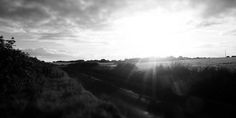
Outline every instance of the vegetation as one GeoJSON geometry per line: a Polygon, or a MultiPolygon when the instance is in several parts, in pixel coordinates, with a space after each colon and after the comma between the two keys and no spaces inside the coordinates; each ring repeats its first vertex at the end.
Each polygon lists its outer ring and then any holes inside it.
{"type": "Polygon", "coordinates": [[[134,64],[125,62],[119,62],[116,67],[112,69],[108,68],[100,67],[99,64],[93,64],[93,66],[87,66],[86,70],[82,69],[82,63],[78,64],[70,64],[64,69],[71,74],[74,74],[80,72],[94,76],[112,85],[134,91],[134,92],[139,94],[140,97],[137,99],[146,99],[148,105],[147,109],[151,112],[168,117],[229,117],[230,115],[234,115],[235,109],[234,111],[236,95],[235,93],[236,87],[236,70],[230,70],[225,68],[219,67],[205,67],[201,68],[197,67],[193,67],[175,63],[169,66],[157,66],[148,70],[144,70],[140,71],[134,64]]]}
{"type": "Polygon", "coordinates": [[[13,49],[14,40],[4,40],[3,37],[0,37],[0,102],[0,116],[6,118],[28,118],[26,117],[35,118],[47,118],[51,117],[62,118],[118,118],[122,117],[116,107],[112,104],[101,100],[96,97],[92,94],[83,88],[82,85],[72,78],[71,78],[63,71],[52,64],[43,62],[35,58],[31,57],[27,54],[19,50],[13,49]]]}
{"type": "MultiPolygon", "coordinates": [[[[8,118],[17,117],[30,117],[43,118],[47,117],[68,118],[121,118],[120,112],[115,105],[111,103],[109,99],[113,99],[109,95],[113,94],[121,88],[129,90],[138,94],[137,101],[145,104],[146,110],[153,113],[166,118],[171,117],[191,118],[192,117],[198,118],[203,117],[229,117],[235,114],[236,84],[236,70],[230,70],[226,68],[218,67],[193,67],[175,63],[169,66],[158,65],[148,70],[139,70],[135,65],[134,61],[116,62],[116,66],[112,68],[104,66],[100,66],[99,63],[107,62],[107,60],[95,61],[81,61],[83,60],[73,61],[72,64],[60,66],[71,76],[77,77],[77,80],[70,77],[62,70],[50,63],[40,61],[36,58],[30,57],[28,54],[13,48],[15,42],[13,37],[11,40],[5,40],[1,35],[0,40],[0,116],[8,118]],[[88,91],[84,89],[79,82],[83,82],[84,85],[96,94],[104,90],[107,95],[101,95],[104,101],[96,97],[88,91]],[[93,80],[98,78],[100,81],[93,80]]],[[[128,99],[129,95],[124,95],[118,92],[120,94],[115,96],[126,100],[130,102],[135,101],[132,99],[128,99]]],[[[119,104],[124,109],[125,105],[119,104]]],[[[122,113],[127,111],[123,110],[122,113]]]]}

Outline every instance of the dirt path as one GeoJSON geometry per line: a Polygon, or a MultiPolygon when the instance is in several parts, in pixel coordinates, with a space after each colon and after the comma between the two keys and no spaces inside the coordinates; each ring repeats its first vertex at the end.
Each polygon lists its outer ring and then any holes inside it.
{"type": "Polygon", "coordinates": [[[155,116],[154,114],[150,113],[146,110],[147,106],[147,102],[142,101],[138,99],[139,95],[130,90],[124,89],[108,83],[99,79],[100,78],[93,77],[89,75],[82,75],[84,76],[88,76],[84,78],[86,79],[81,80],[82,83],[85,88],[97,96],[107,96],[108,100],[115,104],[120,110],[127,118],[131,117],[138,118],[162,118],[159,116],[155,116]]]}

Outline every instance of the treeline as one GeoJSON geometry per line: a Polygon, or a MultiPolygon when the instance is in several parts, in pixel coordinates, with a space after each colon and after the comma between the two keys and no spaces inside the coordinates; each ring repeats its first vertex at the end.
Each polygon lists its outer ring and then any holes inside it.
{"type": "Polygon", "coordinates": [[[163,61],[175,61],[182,60],[197,59],[209,59],[209,57],[194,57],[194,58],[179,56],[177,57],[171,56],[167,57],[159,57],[161,58],[154,57],[138,58],[131,58],[116,60],[102,59],[98,60],[94,59],[96,60],[82,60],[84,59],[79,60],[63,61],[62,60],[58,61],[54,61],[52,62],[56,64],[59,63],[80,63],[87,62],[102,63],[111,63],[109,62],[118,63],[124,62],[131,63],[135,63],[148,62],[163,61]]]}

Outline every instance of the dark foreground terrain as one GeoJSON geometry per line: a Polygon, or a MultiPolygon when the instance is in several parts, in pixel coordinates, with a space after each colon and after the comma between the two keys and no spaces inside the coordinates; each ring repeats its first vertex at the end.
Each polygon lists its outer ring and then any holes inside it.
{"type": "Polygon", "coordinates": [[[155,117],[172,118],[223,118],[230,118],[235,116],[236,82],[236,70],[222,67],[211,67],[213,66],[202,67],[188,66],[176,63],[169,66],[165,66],[159,65],[154,68],[151,68],[147,70],[139,70],[135,64],[124,62],[118,62],[116,66],[112,68],[104,66],[96,62],[79,62],[72,64],[61,66],[69,75],[77,79],[83,84],[85,88],[91,91],[99,97],[104,99],[117,105],[120,110],[120,112],[126,116],[132,117],[149,118],[155,117]]]}
{"type": "Polygon", "coordinates": [[[103,100],[97,98],[91,93],[83,88],[83,86],[74,79],[70,77],[62,70],[58,68],[54,65],[49,63],[46,63],[30,56],[22,51],[13,49],[12,46],[14,42],[8,42],[1,37],[0,48],[0,117],[3,118],[121,118],[122,116],[117,108],[112,104],[103,100]]]}
{"type": "Polygon", "coordinates": [[[65,65],[56,65],[38,60],[19,50],[13,49],[14,41],[0,39],[0,117],[3,118],[124,118],[214,118],[234,118],[236,111],[235,107],[236,93],[236,70],[217,66],[209,66],[199,67],[179,64],[177,63],[167,66],[157,65],[150,68],[141,70],[133,63],[118,61],[111,65],[94,61],[80,61],[65,65]]]}

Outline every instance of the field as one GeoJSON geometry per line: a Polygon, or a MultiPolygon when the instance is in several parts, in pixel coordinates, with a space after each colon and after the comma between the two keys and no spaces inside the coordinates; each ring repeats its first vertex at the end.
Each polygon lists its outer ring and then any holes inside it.
{"type": "MultiPolygon", "coordinates": [[[[203,68],[208,67],[221,67],[226,68],[232,70],[236,69],[236,57],[227,58],[223,58],[223,57],[221,58],[193,58],[178,60],[179,59],[173,60],[159,60],[145,61],[141,61],[127,62],[129,63],[135,64],[140,70],[145,70],[150,69],[156,66],[170,66],[174,64],[181,64],[186,66],[195,67],[203,68]]],[[[119,62],[115,62],[109,61],[111,62],[99,62],[99,64],[101,67],[105,67],[112,68],[116,67],[119,62]]],[[[53,64],[60,65],[64,65],[73,64],[70,62],[56,62],[53,64]]],[[[127,61],[120,61],[122,62],[126,62],[127,61]]]]}
{"type": "Polygon", "coordinates": [[[185,118],[194,117],[198,118],[205,117],[220,117],[232,115],[235,111],[234,109],[235,103],[234,105],[236,85],[236,75],[235,66],[236,62],[235,58],[205,58],[203,59],[191,59],[166,61],[134,62],[121,61],[115,62],[86,62],[70,64],[61,67],[71,76],[77,78],[85,78],[83,79],[78,79],[84,86],[86,88],[98,96],[106,96],[105,98],[118,106],[123,114],[134,117],[137,111],[142,118],[149,117],[146,113],[159,117],[180,117],[185,118]],[[81,74],[87,76],[87,78],[81,77],[81,74]]]}
{"type": "Polygon", "coordinates": [[[156,65],[158,66],[159,65],[168,66],[174,63],[180,63],[188,66],[197,67],[222,67],[227,68],[233,70],[231,69],[236,69],[236,57],[231,57],[233,58],[210,58],[194,59],[187,59],[181,60],[165,61],[159,61],[145,62],[137,63],[136,65],[141,69],[149,69],[156,65]]]}

